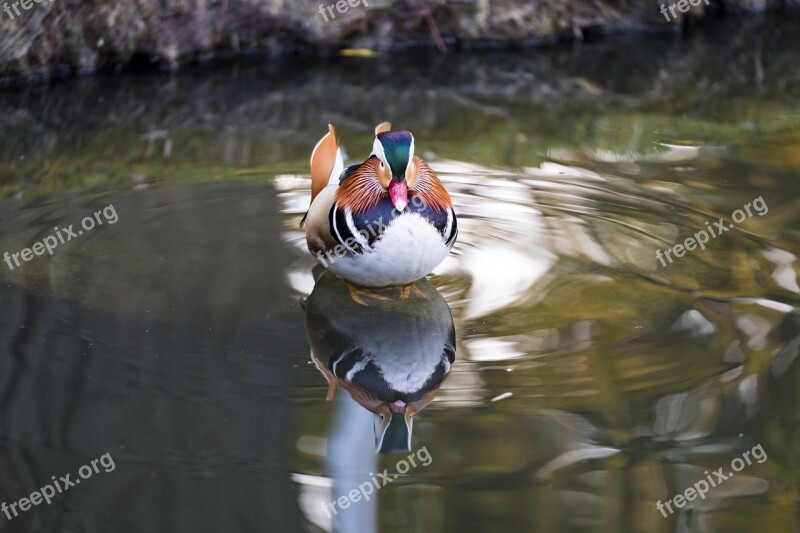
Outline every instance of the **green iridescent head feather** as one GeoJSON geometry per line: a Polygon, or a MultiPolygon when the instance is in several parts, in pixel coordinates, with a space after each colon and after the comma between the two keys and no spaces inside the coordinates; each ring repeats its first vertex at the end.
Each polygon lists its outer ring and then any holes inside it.
{"type": "Polygon", "coordinates": [[[380,133],[376,136],[382,145],[386,161],[391,169],[393,177],[398,180],[404,179],[407,166],[413,153],[414,137],[409,131],[390,131],[380,133]]]}

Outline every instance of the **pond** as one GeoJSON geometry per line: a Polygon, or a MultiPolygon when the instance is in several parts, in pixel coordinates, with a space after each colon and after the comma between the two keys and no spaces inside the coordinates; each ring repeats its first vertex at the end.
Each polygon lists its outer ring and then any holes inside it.
{"type": "Polygon", "coordinates": [[[798,18],[785,15],[726,22],[686,35],[620,36],[582,45],[441,55],[423,52],[368,58],[257,60],[193,66],[175,73],[139,71],[8,90],[0,95],[0,252],[0,338],[0,499],[10,505],[70,473],[75,486],[59,485],[51,503],[16,507],[0,518],[3,531],[735,531],[796,529],[800,395],[800,302],[796,261],[800,248],[800,73],[797,68],[798,18]],[[415,133],[417,152],[434,167],[454,200],[460,231],[454,250],[430,278],[407,291],[356,291],[315,267],[298,224],[310,201],[308,157],[330,121],[336,125],[352,163],[369,155],[375,125],[386,120],[415,133]],[[354,353],[371,353],[374,387],[390,372],[409,383],[416,409],[405,453],[376,454],[386,424],[365,408],[380,403],[342,367],[354,353]]]}

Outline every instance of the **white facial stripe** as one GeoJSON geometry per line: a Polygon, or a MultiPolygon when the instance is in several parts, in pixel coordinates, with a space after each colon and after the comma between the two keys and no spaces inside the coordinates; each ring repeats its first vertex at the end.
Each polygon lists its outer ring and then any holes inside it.
{"type": "Polygon", "coordinates": [[[413,159],[414,155],[415,147],[415,141],[413,135],[411,135],[411,140],[409,152],[409,162],[413,159]]]}
{"type": "Polygon", "coordinates": [[[376,137],[373,144],[373,150],[371,155],[375,155],[381,161],[386,165],[388,165],[383,147],[381,143],[377,137],[376,137]]]}

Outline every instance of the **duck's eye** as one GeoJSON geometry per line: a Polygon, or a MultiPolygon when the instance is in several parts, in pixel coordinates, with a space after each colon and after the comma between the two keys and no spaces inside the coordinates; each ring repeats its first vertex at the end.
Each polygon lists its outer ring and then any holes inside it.
{"type": "Polygon", "coordinates": [[[385,168],[385,165],[383,161],[381,161],[380,164],[380,166],[382,169],[385,168]]]}

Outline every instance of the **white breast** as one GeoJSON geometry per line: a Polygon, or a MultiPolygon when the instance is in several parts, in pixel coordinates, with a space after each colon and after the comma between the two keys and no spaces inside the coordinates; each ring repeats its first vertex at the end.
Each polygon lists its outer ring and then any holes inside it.
{"type": "Polygon", "coordinates": [[[409,284],[427,275],[442,262],[450,251],[441,234],[423,218],[413,213],[408,213],[394,219],[371,249],[354,256],[332,257],[329,263],[329,269],[336,274],[357,284],[374,287],[409,284]]]}

